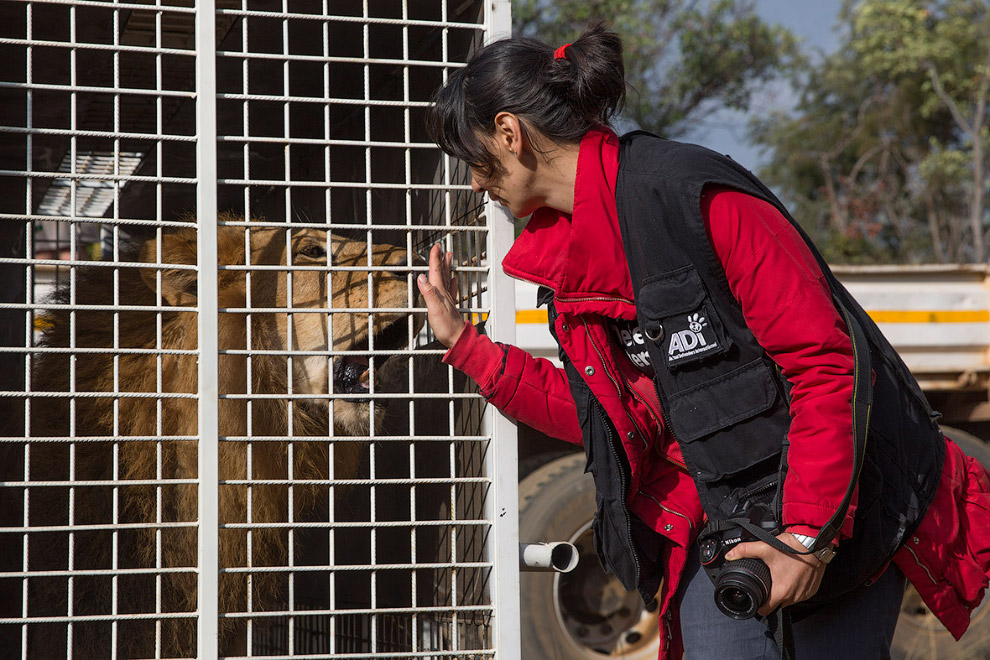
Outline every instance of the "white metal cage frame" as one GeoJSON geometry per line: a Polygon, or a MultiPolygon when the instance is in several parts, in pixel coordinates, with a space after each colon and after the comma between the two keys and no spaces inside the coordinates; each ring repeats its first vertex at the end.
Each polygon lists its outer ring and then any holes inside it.
{"type": "Polygon", "coordinates": [[[48,0],[0,4],[0,381],[0,657],[23,658],[318,658],[509,658],[518,657],[515,433],[456,372],[440,363],[441,347],[431,341],[414,280],[425,268],[422,256],[435,241],[454,253],[464,311],[503,341],[514,336],[513,287],[492,269],[512,241],[512,227],[471,193],[466,170],[438,152],[425,134],[423,116],[433,90],[479,45],[508,30],[508,1],[314,0],[48,0]]]}

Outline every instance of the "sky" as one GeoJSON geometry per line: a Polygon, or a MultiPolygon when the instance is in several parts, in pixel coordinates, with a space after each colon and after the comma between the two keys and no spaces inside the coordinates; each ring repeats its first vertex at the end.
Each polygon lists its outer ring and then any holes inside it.
{"type": "MultiPolygon", "coordinates": [[[[801,41],[803,50],[814,52],[819,51],[827,53],[833,51],[837,45],[837,37],[834,30],[842,0],[755,0],[755,6],[758,14],[768,23],[778,23],[790,29],[801,41]]],[[[688,141],[696,142],[720,152],[729,154],[738,162],[755,171],[765,161],[765,157],[746,140],[747,114],[725,112],[708,118],[700,125],[683,138],[688,141]]],[[[751,112],[758,112],[770,109],[788,109],[796,100],[789,87],[783,84],[769,89],[764,96],[755,103],[751,112]]]]}

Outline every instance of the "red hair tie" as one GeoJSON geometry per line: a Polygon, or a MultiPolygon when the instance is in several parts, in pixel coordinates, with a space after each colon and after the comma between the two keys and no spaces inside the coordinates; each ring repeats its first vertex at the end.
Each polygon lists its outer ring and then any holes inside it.
{"type": "Polygon", "coordinates": [[[554,54],[554,59],[566,59],[566,50],[572,43],[567,43],[557,48],[554,54]]]}

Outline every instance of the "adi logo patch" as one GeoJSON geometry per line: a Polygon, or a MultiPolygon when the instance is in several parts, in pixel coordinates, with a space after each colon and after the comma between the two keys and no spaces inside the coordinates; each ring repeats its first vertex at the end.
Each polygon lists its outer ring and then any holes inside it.
{"type": "Polygon", "coordinates": [[[667,334],[669,341],[667,348],[668,364],[672,365],[689,358],[701,356],[719,349],[718,338],[705,316],[700,313],[694,313],[684,317],[677,317],[666,320],[667,334]]]}

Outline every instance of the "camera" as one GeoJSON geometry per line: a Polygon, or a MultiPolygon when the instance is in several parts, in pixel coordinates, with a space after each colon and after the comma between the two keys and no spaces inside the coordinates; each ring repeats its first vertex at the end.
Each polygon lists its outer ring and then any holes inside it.
{"type": "MultiPolygon", "coordinates": [[[[724,557],[737,543],[759,540],[743,528],[734,526],[719,529],[708,526],[699,537],[700,562],[715,586],[714,601],[721,612],[734,619],[747,619],[755,616],[770,595],[772,582],[769,568],[762,560],[750,558],[728,561],[724,557]]],[[[755,524],[775,535],[779,528],[775,522],[754,520],[755,524]]]]}

